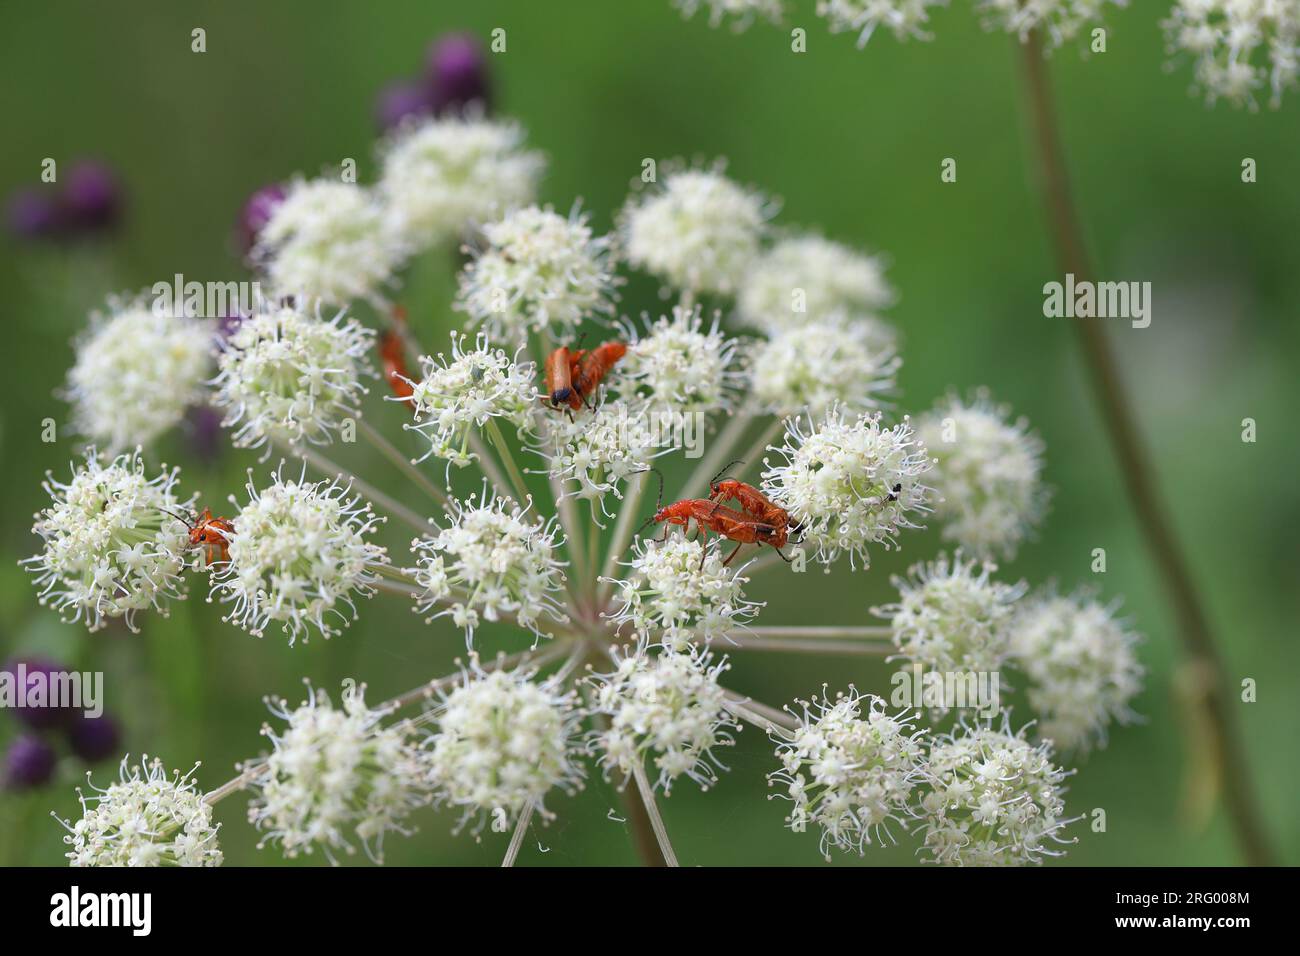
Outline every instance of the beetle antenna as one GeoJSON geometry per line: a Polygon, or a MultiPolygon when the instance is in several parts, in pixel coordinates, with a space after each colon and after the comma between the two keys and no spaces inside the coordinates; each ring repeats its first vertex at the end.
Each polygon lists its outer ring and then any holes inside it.
{"type": "Polygon", "coordinates": [[[160,509],[165,513],[181,521],[191,532],[195,527],[191,520],[168,509],[160,509]]]}
{"type": "Polygon", "coordinates": [[[742,465],[745,463],[743,459],[735,459],[722,468],[710,481],[710,488],[730,469],[735,465],[742,465]]]}

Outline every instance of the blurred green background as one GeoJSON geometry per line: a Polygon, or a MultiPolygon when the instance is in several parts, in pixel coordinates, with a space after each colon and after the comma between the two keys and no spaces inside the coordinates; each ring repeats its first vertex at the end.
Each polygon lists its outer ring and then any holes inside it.
{"type": "MultiPolygon", "coordinates": [[[[0,54],[5,132],[0,189],[37,183],[42,157],[100,156],[118,169],[127,189],[128,217],[114,239],[74,249],[36,248],[6,239],[0,263],[3,320],[0,656],[39,650],[107,674],[107,706],[126,723],[126,747],[186,769],[198,758],[204,787],[226,780],[236,761],[262,751],[263,694],[300,698],[303,676],[333,691],[345,675],[367,681],[376,701],[447,669],[464,642],[446,623],[425,627],[398,601],[377,597],[342,637],[291,648],[274,632],[261,641],[222,623],[200,587],[165,620],[149,617],[138,637],[116,628],[91,637],[42,608],[17,560],[35,550],[29,516],[44,503],[43,471],[64,472],[79,446],[64,428],[55,447],[40,443],[41,419],[67,420],[56,391],[72,358],[70,341],[107,292],[140,288],[178,272],[205,281],[244,278],[229,238],[238,206],[259,185],[356,157],[363,182],[374,179],[372,99],[384,84],[419,71],[428,41],[445,30],[506,28],[508,51],[492,58],[499,112],[518,117],[551,160],[542,198],[566,210],[578,196],[606,230],[643,158],[728,156],[732,175],[782,197],[781,224],[820,227],[831,237],[887,254],[900,301],[887,315],[903,332],[902,408],[922,410],[947,389],[984,385],[1030,418],[1046,440],[1054,506],[1042,532],[1005,575],[1101,585],[1146,635],[1147,688],[1135,705],[1147,723],[1114,732],[1109,748],[1083,761],[1066,800],[1071,813],[1107,810],[1107,833],[1076,825],[1070,864],[1235,864],[1239,859],[1221,811],[1201,820],[1184,811],[1187,736],[1174,686],[1179,652],[1170,613],[1135,529],[1066,321],[1043,318],[1041,285],[1056,276],[1032,185],[1013,40],[981,31],[965,0],[934,13],[934,43],[897,42],[882,33],[859,52],[848,35],[830,36],[804,0],[790,19],[808,30],[808,53],[791,54],[788,31],[761,25],[740,36],[681,18],[666,0],[550,4],[154,2],[7,4],[0,54]],[[1094,581],[1088,564],[1093,547],[1107,548],[1109,572],[1094,581]],[[940,183],[942,158],[958,159],[958,183],[940,183]],[[190,29],[207,29],[207,53],[190,53],[190,29]]],[[[1068,47],[1052,57],[1063,132],[1100,277],[1154,283],[1154,321],[1146,331],[1110,324],[1141,422],[1233,678],[1258,680],[1259,701],[1236,707],[1272,840],[1285,861],[1300,863],[1297,626],[1296,366],[1300,286],[1295,225],[1300,214],[1300,93],[1274,113],[1209,109],[1188,93],[1189,69],[1167,70],[1159,24],[1166,2],[1110,14],[1109,53],[1085,59],[1068,47]],[[1239,181],[1243,156],[1258,161],[1258,183],[1239,181]],[[1258,443],[1240,441],[1242,418],[1258,420],[1258,443]]],[[[782,830],[783,803],[765,799],[771,747],[751,728],[728,756],[732,771],[708,794],[683,785],[664,806],[682,864],[818,864],[816,837],[782,830]]],[[[889,575],[939,549],[935,531],[907,536],[902,554],[878,552],[870,573],[760,577],[750,595],[769,601],[763,623],[871,623],[866,608],[890,599],[889,575]]],[[[521,864],[632,864],[618,796],[597,776],[580,797],[553,800],[558,819],[524,846],[521,864]]],[[[846,683],[884,691],[890,667],[878,661],[736,653],[730,684],[773,704],[846,683]]],[[[47,813],[72,814],[82,769],[69,760],[55,786],[30,796],[0,795],[0,861],[61,863],[61,831],[47,813]]],[[[451,836],[455,814],[424,810],[416,837],[388,842],[389,863],[498,863],[506,835],[451,836]]],[[[196,465],[182,435],[172,435],[151,457],[185,465],[184,486],[217,503],[238,492],[256,454],[226,450],[213,466],[196,465]]],[[[421,262],[404,295],[424,342],[439,342],[462,318],[450,313],[451,263],[421,262]]],[[[276,864],[278,851],[258,851],[238,796],[218,806],[229,864],[276,864]]],[[[402,478],[354,447],[332,453],[384,487],[406,493],[402,478]]],[[[658,307],[650,282],[628,286],[624,311],[658,307]]],[[[911,843],[868,853],[866,865],[911,862],[911,843]]],[[[397,407],[374,400],[367,414],[399,438],[397,407]]],[[[487,646],[519,647],[519,636],[487,634],[487,646]]],[[[14,734],[14,720],[0,713],[0,745],[14,734]]],[[[387,543],[404,551],[405,533],[394,528],[387,543]]]]}

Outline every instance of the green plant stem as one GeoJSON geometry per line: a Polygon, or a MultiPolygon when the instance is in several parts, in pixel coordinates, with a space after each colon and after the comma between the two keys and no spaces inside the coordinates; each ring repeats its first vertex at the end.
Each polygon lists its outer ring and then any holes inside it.
{"type": "Polygon", "coordinates": [[[376,449],[401,470],[419,487],[441,504],[446,505],[449,499],[447,493],[432,483],[409,458],[404,455],[376,429],[361,419],[358,423],[360,432],[376,449]]]}
{"type": "MultiPolygon", "coordinates": [[[[1094,320],[1074,321],[1090,376],[1091,384],[1141,532],[1173,606],[1188,665],[1212,678],[1204,682],[1203,705],[1215,736],[1214,745],[1221,759],[1225,804],[1244,857],[1250,865],[1271,865],[1274,861],[1256,803],[1246,757],[1229,703],[1231,699],[1223,663],[1187,564],[1161,501],[1152,469],[1131,412],[1132,404],[1102,324],[1094,320]]],[[[1055,119],[1049,80],[1039,37],[1032,31],[1021,47],[1031,131],[1039,165],[1040,186],[1060,270],[1074,274],[1077,281],[1091,279],[1092,270],[1070,190],[1065,159],[1055,119]]]]}

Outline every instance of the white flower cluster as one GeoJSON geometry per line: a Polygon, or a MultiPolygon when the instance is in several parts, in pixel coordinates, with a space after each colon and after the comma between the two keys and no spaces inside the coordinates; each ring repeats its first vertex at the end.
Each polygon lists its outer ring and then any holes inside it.
{"type": "Polygon", "coordinates": [[[865,46],[877,28],[889,29],[900,41],[909,38],[930,39],[931,35],[923,28],[929,19],[929,8],[946,5],[948,0],[817,0],[816,14],[827,20],[831,33],[856,32],[858,36],[857,44],[860,48],[865,46]]]}
{"type": "Polygon", "coordinates": [[[890,344],[880,345],[879,323],[869,319],[849,319],[840,314],[835,314],[772,334],[772,338],[755,346],[750,364],[752,394],[764,410],[783,417],[804,412],[817,419],[836,406],[854,410],[869,410],[880,407],[895,387],[897,372],[902,363],[890,344]]]}
{"type": "Polygon", "coordinates": [[[1128,704],[1141,689],[1143,670],[1134,650],[1139,638],[1114,617],[1114,608],[1103,605],[1082,592],[1071,596],[1048,595],[1027,604],[1015,618],[1010,648],[1017,664],[1029,678],[1028,700],[1040,717],[1038,733],[1064,751],[1085,751],[1105,741],[1110,723],[1126,724],[1137,718],[1128,704]]]}
{"type": "MultiPolygon", "coordinates": [[[[916,564],[905,578],[893,575],[891,582],[900,592],[899,602],[872,609],[877,616],[890,620],[893,642],[901,657],[927,670],[945,674],[998,671],[1010,651],[1010,627],[1020,598],[1027,591],[1025,581],[1010,585],[990,579],[996,565],[963,559],[959,551],[951,561],[942,553],[935,561],[916,564]]],[[[947,708],[935,708],[942,714],[947,708]]]]}
{"type": "Polygon", "coordinates": [[[481,245],[459,276],[459,293],[455,307],[467,313],[494,339],[526,344],[529,332],[547,333],[560,340],[568,339],[584,318],[609,315],[613,310],[614,290],[621,280],[612,273],[611,237],[594,237],[585,217],[576,211],[567,219],[551,210],[530,206],[507,213],[502,219],[483,226],[481,245]]]}
{"type": "Polygon", "coordinates": [[[133,632],[138,611],[151,608],[166,615],[168,600],[183,598],[188,531],[180,516],[191,510],[192,499],[181,502],[175,492],[179,469],[165,470],[153,478],[147,478],[138,452],[122,455],[105,464],[92,447],[67,484],[59,483],[49,472],[43,485],[53,503],[38,513],[32,531],[43,539],[43,551],[22,561],[35,576],[40,602],[55,607],[66,620],[83,621],[92,632],[102,628],[106,619],[122,618],[133,632]]]}
{"type": "Polygon", "coordinates": [[[660,632],[658,642],[673,650],[682,650],[694,640],[709,641],[743,628],[763,604],[745,600],[742,586],[749,580],[738,570],[726,567],[718,547],[706,547],[701,540],[689,540],[683,535],[669,534],[666,540],[638,540],[634,546],[634,558],[625,566],[629,569],[617,579],[602,578],[615,586],[615,612],[609,617],[619,630],[629,623],[644,643],[653,632],[660,632]]]}
{"type": "Polygon", "coordinates": [[[780,22],[784,13],[782,0],[673,0],[676,5],[688,19],[701,9],[708,9],[709,25],[717,28],[726,18],[731,18],[732,28],[739,31],[748,27],[755,18],[763,18],[775,22],[780,22]]]}
{"type": "Polygon", "coordinates": [[[446,524],[433,538],[417,539],[411,545],[419,566],[411,570],[421,590],[416,609],[421,614],[441,607],[427,621],[449,615],[455,626],[464,630],[469,645],[481,618],[491,622],[512,614],[517,623],[540,637],[551,635],[541,630],[540,617],[560,624],[569,620],[554,595],[563,591],[565,562],[555,557],[559,544],[556,519],[529,521],[526,516],[532,501],[525,508],[508,498],[498,499],[483,491],[481,504],[473,494],[465,501],[452,499],[445,508],[446,524]]]}
{"type": "Polygon", "coordinates": [[[410,399],[414,404],[414,422],[403,427],[421,433],[430,443],[429,449],[418,461],[434,456],[463,468],[477,457],[469,449],[469,437],[473,430],[485,426],[490,419],[499,418],[521,430],[529,429],[532,419],[532,411],[537,399],[535,381],[536,367],[532,362],[522,363],[502,350],[491,346],[486,335],[481,332],[476,338],[473,349],[465,349],[465,336],[452,332],[450,360],[443,352],[435,358],[421,356],[422,376],[419,382],[410,382],[413,388],[410,399]]]}
{"type": "Polygon", "coordinates": [[[675,780],[684,775],[706,790],[717,781],[717,768],[723,769],[712,749],[735,742],[728,730],[740,728],[725,709],[726,692],[718,685],[719,675],[729,667],[724,658],[715,663],[710,653],[695,647],[679,652],[667,651],[653,656],[643,649],[623,658],[614,653],[615,672],[591,678],[596,685],[595,711],[609,717],[609,727],[595,732],[594,741],[605,767],[631,774],[651,753],[659,773],[654,785],[668,794],[675,780]]]}
{"type": "Polygon", "coordinates": [[[899,529],[919,527],[911,519],[930,510],[927,504],[930,489],[919,480],[932,466],[908,419],[890,428],[882,427],[879,413],[863,414],[851,420],[836,406],[820,420],[788,419],[785,444],[778,449],[787,461],[764,470],[762,488],[768,496],[787,510],[793,523],[801,525],[804,540],[817,549],[816,558],[828,565],[846,551],[852,561],[869,565],[868,545],[879,544],[888,549],[896,547],[899,529]]]}
{"type": "Polygon", "coordinates": [[[1023,732],[1012,734],[1006,716],[997,730],[992,723],[962,724],[953,732],[935,739],[929,750],[926,789],[921,798],[923,816],[919,827],[929,861],[944,865],[1003,866],[1037,864],[1046,856],[1062,855],[1047,843],[1066,843],[1059,834],[1073,819],[1063,819],[1063,782],[1070,773],[1053,764],[1049,744],[1032,745],[1022,737],[1023,732]]]}
{"type": "MultiPolygon", "coordinates": [[[[763,252],[752,264],[737,295],[737,316],[746,325],[772,336],[840,312],[853,319],[867,320],[879,309],[893,302],[896,295],[884,277],[884,266],[881,260],[814,234],[806,234],[782,239],[763,252]]],[[[877,338],[874,344],[878,348],[887,343],[877,338]]],[[[893,336],[886,330],[891,346],[893,336]]]]}
{"type": "Polygon", "coordinates": [[[1182,52],[1194,57],[1194,80],[1212,104],[1220,96],[1235,106],[1247,105],[1254,109],[1256,91],[1264,87],[1270,89],[1270,106],[1278,108],[1284,90],[1294,87],[1300,74],[1300,4],[1292,0],[1177,0],[1168,19],[1163,24],[1171,54],[1182,52]]]}
{"type": "Polygon", "coordinates": [[[1023,41],[1031,31],[1037,30],[1043,33],[1049,46],[1058,47],[1075,39],[1087,28],[1101,25],[1107,3],[1121,8],[1127,6],[1128,0],[979,0],[977,9],[984,17],[986,28],[999,30],[1016,35],[1023,41]]]}
{"type": "Polygon", "coordinates": [[[654,420],[644,403],[604,402],[589,415],[571,420],[563,415],[551,415],[546,419],[549,474],[564,487],[563,495],[591,501],[592,521],[603,526],[595,510],[598,503],[605,517],[613,517],[604,506],[605,495],[612,494],[621,501],[619,484],[634,475],[648,471],[651,459],[674,450],[675,444],[663,445],[664,429],[651,427],[654,420]]]}
{"type": "Polygon", "coordinates": [[[169,776],[159,760],[149,761],[146,755],[138,766],[129,766],[125,757],[120,765],[120,779],[103,790],[88,798],[78,789],[83,815],[75,824],[60,820],[69,832],[64,841],[71,849],[66,855],[73,867],[219,866],[224,859],[217,840],[219,825],[212,822],[212,809],[195,786],[190,774],[169,776]]]}
{"type": "Polygon", "coordinates": [[[309,314],[304,307],[274,305],[240,322],[220,351],[214,403],[225,411],[224,426],[235,428],[232,440],[237,447],[259,447],[273,440],[297,446],[300,442],[329,443],[345,421],[360,416],[360,398],[367,390],[360,379],[363,374],[373,375],[367,360],[374,343],[374,332],[340,312],[327,322],[309,314]]]}
{"type": "Polygon", "coordinates": [[[200,321],[153,309],[144,299],[115,305],[109,317],[95,316],[89,332],[77,342],[75,362],[69,372],[65,397],[72,403],[72,423],[75,431],[113,453],[149,443],[181,421],[188,407],[201,402],[212,359],[212,337],[210,328],[200,321]]]}
{"type": "Polygon", "coordinates": [[[383,712],[369,709],[364,703],[364,686],[345,688],[341,709],[332,706],[326,693],[309,691],[308,700],[293,710],[281,698],[270,702],[272,713],[289,724],[279,734],[267,726],[262,730],[275,746],[253,783],[257,793],[249,805],[248,821],[267,834],[266,840],[279,844],[288,858],[320,848],[333,863],[335,851],[355,852],[348,835],[354,832],[373,861],[382,863],[383,839],[388,830],[409,835],[403,821],[410,811],[431,801],[426,755],[403,725],[382,726],[383,712]]]}
{"type": "Polygon", "coordinates": [[[481,115],[447,115],[401,128],[385,146],[378,190],[385,200],[394,231],[416,250],[457,241],[473,227],[496,217],[511,208],[532,202],[545,165],[542,154],[524,149],[525,132],[517,123],[483,119],[481,115]]]}
{"type": "Polygon", "coordinates": [[[786,824],[796,833],[804,832],[810,824],[821,828],[820,851],[829,861],[831,847],[863,853],[866,845],[882,842],[882,833],[894,841],[888,827],[890,820],[903,825],[916,813],[910,802],[913,790],[924,776],[921,731],[913,732],[909,714],[889,715],[881,698],[860,694],[852,687],[848,693],[798,702],[802,709],[797,730],[772,733],[783,769],[769,774],[769,783],[786,788],[782,796],[794,802],[786,824]]]}
{"type": "Polygon", "coordinates": [[[283,201],[275,206],[265,226],[260,231],[251,258],[268,279],[273,297],[294,296],[340,305],[362,298],[376,299],[406,255],[406,246],[390,227],[382,201],[368,188],[328,178],[294,182],[283,201]]]}
{"type": "Polygon", "coordinates": [[[943,525],[943,537],[975,553],[1013,558],[1021,542],[1031,533],[1044,514],[1049,496],[1041,481],[1044,444],[1023,419],[1011,420],[1009,407],[995,405],[982,389],[970,403],[950,395],[917,421],[917,433],[935,459],[935,467],[929,479],[939,499],[934,512],[943,525]]]}
{"type": "Polygon", "coordinates": [[[720,164],[708,169],[661,170],[663,183],[629,199],[620,216],[624,255],[632,266],[644,269],[677,290],[694,293],[735,294],[758,250],[761,237],[772,209],[761,195],[738,185],[723,175],[720,164]]]}
{"type": "Polygon", "coordinates": [[[352,595],[373,596],[377,567],[388,560],[384,549],[364,539],[382,521],[361,498],[349,495],[350,487],[335,481],[306,482],[305,473],[296,480],[285,480],[278,468],[269,487],[258,492],[250,476],[246,486],[250,501],[232,519],[234,530],[228,546],[230,562],[215,565],[210,598],[234,605],[224,619],[261,638],[269,623],[279,621],[292,646],[298,638],[309,640],[312,627],[324,638],[337,634],[357,616],[352,595]]]}
{"type": "Polygon", "coordinates": [[[577,734],[579,717],[572,692],[560,693],[551,683],[530,681],[529,675],[498,670],[487,674],[466,674],[462,683],[443,700],[435,713],[438,727],[430,742],[431,778],[437,788],[436,800],[464,809],[462,822],[491,813],[513,819],[526,807],[547,817],[543,799],[556,786],[571,793],[582,785],[584,773],[578,759],[582,746],[577,734]]]}
{"type": "Polygon", "coordinates": [[[663,316],[647,327],[646,334],[632,341],[620,367],[618,393],[624,400],[644,402],[651,410],[668,410],[678,414],[709,413],[730,407],[735,392],[743,385],[744,375],[737,365],[737,342],[720,331],[718,317],[706,330],[699,305],[692,308],[675,306],[671,318],[663,316]]]}

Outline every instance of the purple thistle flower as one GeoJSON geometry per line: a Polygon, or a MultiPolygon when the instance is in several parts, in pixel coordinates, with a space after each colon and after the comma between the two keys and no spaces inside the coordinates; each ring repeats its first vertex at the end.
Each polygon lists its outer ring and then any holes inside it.
{"type": "MultiPolygon", "coordinates": [[[[68,669],[62,665],[47,659],[32,658],[15,660],[2,667],[3,672],[12,675],[9,679],[15,684],[15,695],[22,694],[19,685],[21,664],[23,682],[29,695],[40,690],[46,697],[54,691],[51,679],[53,675],[66,673],[68,669]]],[[[15,715],[23,724],[32,729],[41,730],[66,726],[72,719],[75,712],[69,707],[46,706],[49,702],[34,704],[19,697],[13,711],[15,715]]]]}
{"type": "Polygon", "coordinates": [[[458,33],[446,35],[438,39],[430,49],[427,62],[427,77],[432,93],[432,106],[436,113],[461,111],[468,104],[478,102],[485,110],[490,104],[490,81],[486,55],[479,41],[470,34],[458,33]]]}
{"type": "Polygon", "coordinates": [[[15,790],[36,788],[49,783],[53,777],[57,759],[54,748],[44,740],[35,736],[25,735],[14,740],[5,757],[5,768],[4,781],[6,786],[15,790]]]}
{"type": "Polygon", "coordinates": [[[424,117],[433,115],[433,106],[429,90],[420,84],[403,81],[392,84],[381,91],[376,99],[375,112],[377,125],[382,132],[386,132],[396,127],[411,117],[424,117]]]}
{"type": "Polygon", "coordinates": [[[121,208],[121,190],[115,175],[106,165],[95,161],[82,161],[73,166],[65,178],[62,203],[70,228],[88,232],[109,228],[116,224],[121,208]]]}
{"type": "Polygon", "coordinates": [[[118,755],[121,738],[121,730],[116,721],[107,715],[101,715],[96,718],[80,715],[68,729],[68,740],[73,753],[87,763],[94,763],[118,755]]]}
{"type": "Polygon", "coordinates": [[[285,200],[287,194],[283,185],[275,183],[260,188],[247,199],[240,211],[236,226],[236,240],[242,254],[248,255],[256,244],[260,231],[266,226],[278,205],[285,200]]]}
{"type": "Polygon", "coordinates": [[[44,239],[56,236],[64,229],[65,223],[63,211],[53,190],[49,188],[29,187],[14,191],[10,196],[7,205],[6,218],[9,231],[18,239],[44,239]]]}

